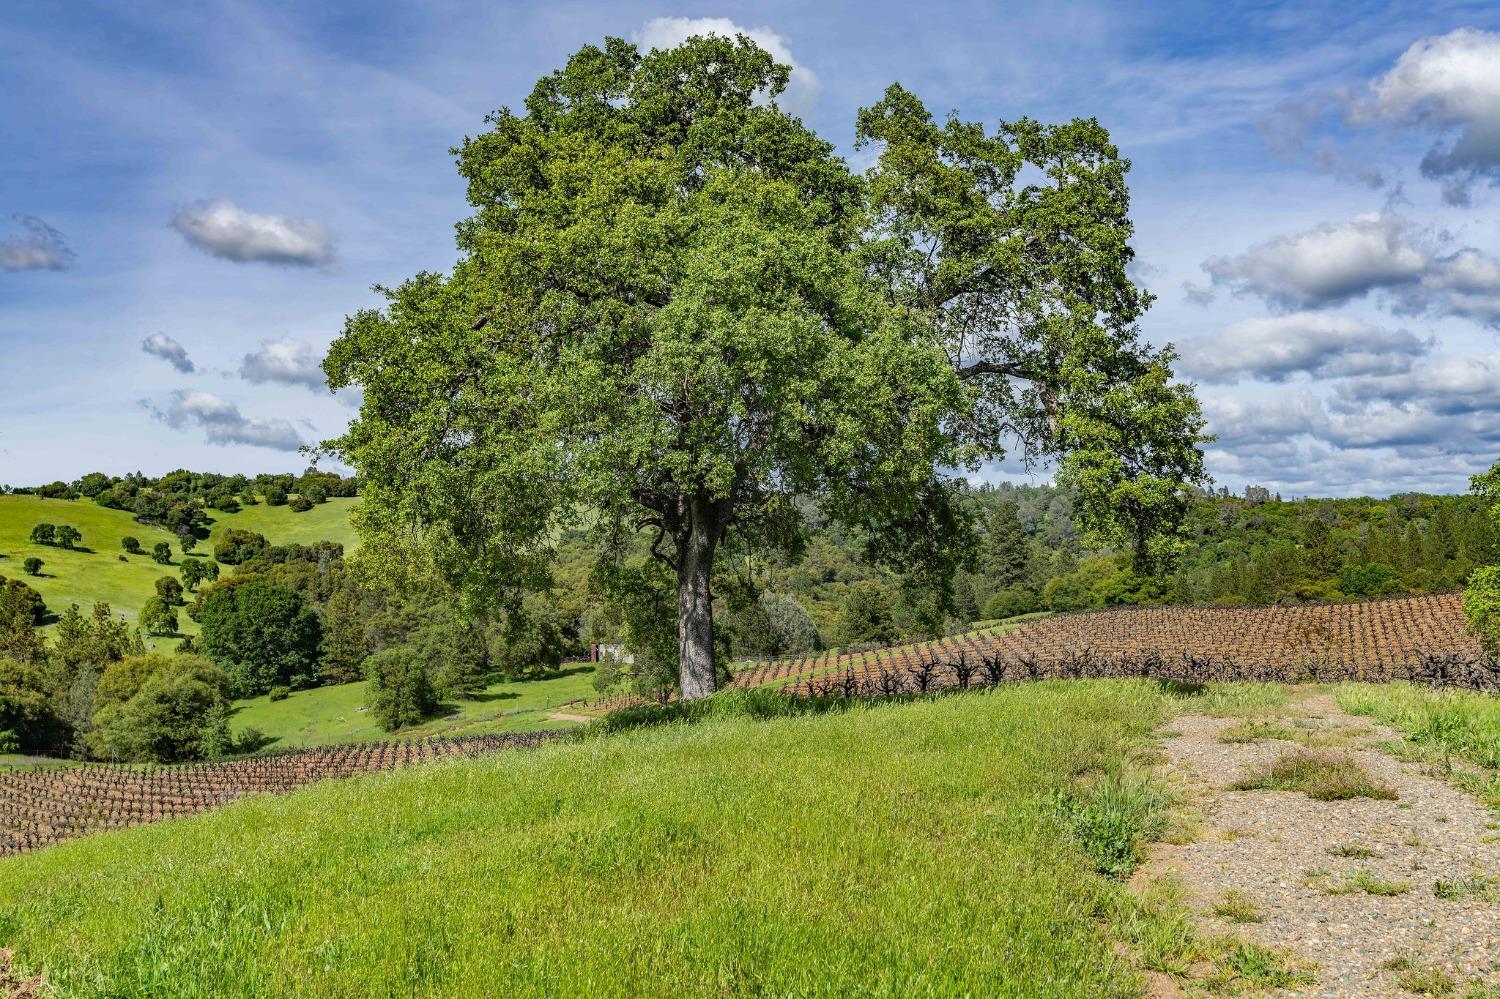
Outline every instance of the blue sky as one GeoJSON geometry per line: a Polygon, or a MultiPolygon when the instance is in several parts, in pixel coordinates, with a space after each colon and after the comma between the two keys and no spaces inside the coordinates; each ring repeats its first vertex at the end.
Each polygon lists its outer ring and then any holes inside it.
{"type": "Polygon", "coordinates": [[[789,102],[850,156],[855,111],[898,80],[938,111],[970,119],[1099,117],[1132,161],[1139,279],[1160,297],[1143,325],[1150,340],[1177,342],[1220,440],[1208,454],[1215,479],[1237,491],[1253,481],[1296,496],[1456,490],[1500,455],[1500,7],[1493,4],[789,4],[506,3],[129,4],[10,0],[0,41],[0,311],[0,482],[33,483],[100,470],[294,471],[306,463],[294,447],[339,433],[355,403],[317,386],[315,366],[348,312],[377,303],[368,287],[453,263],[452,226],[466,211],[448,149],[582,45],[613,34],[651,45],[724,24],[744,29],[795,67],[789,102]]]}

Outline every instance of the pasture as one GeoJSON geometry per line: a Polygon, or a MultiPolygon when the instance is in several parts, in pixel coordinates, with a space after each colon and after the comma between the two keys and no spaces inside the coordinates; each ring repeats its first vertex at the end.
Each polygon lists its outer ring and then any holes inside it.
{"type": "Polygon", "coordinates": [[[256,797],[209,815],[85,839],[0,862],[0,926],[21,967],[77,995],[698,995],[702,994],[1116,996],[1138,995],[1139,979],[1117,942],[1141,927],[1116,884],[1094,873],[1096,862],[1058,814],[1058,794],[1084,801],[1104,782],[1128,786],[1128,763],[1168,711],[1168,700],[1147,683],[1034,684],[917,703],[857,705],[829,713],[758,720],[735,712],[733,697],[706,720],[322,784],[286,795],[256,797]]]}

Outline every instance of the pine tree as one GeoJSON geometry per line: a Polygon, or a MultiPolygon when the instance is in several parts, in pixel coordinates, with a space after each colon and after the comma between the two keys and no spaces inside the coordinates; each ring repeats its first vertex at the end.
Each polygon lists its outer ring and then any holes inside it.
{"type": "Polygon", "coordinates": [[[1029,560],[1029,540],[1020,519],[1018,506],[1013,500],[1005,499],[995,506],[987,521],[984,554],[987,569],[995,585],[1001,589],[1017,584],[1025,578],[1029,560]]]}
{"type": "Polygon", "coordinates": [[[336,591],[326,606],[324,617],[324,634],[322,655],[318,670],[319,679],[325,684],[339,684],[362,680],[364,663],[371,651],[355,592],[347,586],[336,591]]]}
{"type": "Polygon", "coordinates": [[[1343,565],[1343,557],[1329,527],[1322,519],[1315,517],[1307,523],[1304,533],[1304,559],[1310,573],[1317,579],[1329,579],[1336,575],[1343,565]]]}

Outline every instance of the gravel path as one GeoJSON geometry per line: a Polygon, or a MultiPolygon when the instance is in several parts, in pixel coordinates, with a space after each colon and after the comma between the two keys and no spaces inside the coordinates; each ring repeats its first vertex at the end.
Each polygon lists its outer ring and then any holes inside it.
{"type": "Polygon", "coordinates": [[[1342,712],[1327,694],[1307,697],[1279,713],[1283,726],[1348,750],[1371,775],[1397,792],[1398,801],[1355,799],[1323,803],[1294,792],[1229,790],[1230,786],[1297,744],[1280,738],[1250,743],[1223,743],[1218,737],[1242,720],[1187,715],[1173,722],[1163,741],[1167,769],[1182,779],[1204,825],[1195,842],[1156,847],[1150,869],[1181,879],[1204,934],[1231,934],[1281,949],[1316,966],[1317,983],[1296,993],[1305,996],[1372,997],[1410,996],[1418,975],[1438,970],[1458,985],[1455,995],[1477,982],[1500,987],[1500,843],[1493,815],[1476,800],[1429,774],[1428,768],[1368,747],[1382,740],[1400,740],[1399,734],[1342,712]],[[1264,918],[1261,922],[1236,923],[1212,913],[1231,889],[1243,893],[1264,918]],[[1387,897],[1354,887],[1345,894],[1330,894],[1329,888],[1349,889],[1362,872],[1407,891],[1387,897]],[[1445,900],[1434,891],[1438,881],[1462,884],[1467,897],[1445,900]],[[1474,877],[1489,878],[1491,901],[1484,898],[1474,877]]]}

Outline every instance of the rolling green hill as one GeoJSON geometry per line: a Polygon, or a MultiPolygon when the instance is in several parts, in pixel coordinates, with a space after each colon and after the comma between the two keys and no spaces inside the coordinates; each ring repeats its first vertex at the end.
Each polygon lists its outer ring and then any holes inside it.
{"type": "MultiPolygon", "coordinates": [[[[177,576],[181,555],[176,536],[167,531],[137,523],[129,513],[102,507],[89,500],[46,499],[30,495],[0,495],[0,555],[0,574],[22,580],[42,594],[52,615],[60,614],[72,602],[87,612],[95,601],[105,601],[133,622],[153,590],[155,580],[163,575],[177,576]],[[28,537],[35,523],[71,524],[82,533],[81,549],[75,551],[31,544],[28,537]],[[148,554],[126,556],[122,562],[121,538],[134,535],[146,550],[164,540],[172,544],[174,566],[157,565],[148,554]],[[40,557],[45,563],[40,577],[25,576],[21,564],[28,556],[40,557]]],[[[196,625],[181,614],[182,627],[196,633],[196,625]]]]}
{"type": "Polygon", "coordinates": [[[701,723],[670,725],[313,786],[282,797],[253,798],[200,817],[92,837],[0,861],[0,935],[26,973],[43,973],[62,994],[207,996],[858,995],[1135,996],[1142,987],[1126,942],[1158,930],[1121,884],[1096,875],[1078,824],[1059,821],[1059,800],[1109,800],[1116,839],[1150,823],[1148,796],[1121,773],[1168,710],[1160,690],[1143,683],[1090,681],[1038,684],[909,703],[851,707],[838,713],[754,720],[744,695],[730,695],[701,723]]]}
{"type": "MultiPolygon", "coordinates": [[[[95,601],[104,601],[132,622],[154,590],[155,579],[163,575],[178,576],[182,555],[177,537],[170,532],[136,522],[130,513],[100,506],[91,500],[47,499],[32,495],[0,495],[0,560],[0,575],[21,579],[41,593],[54,616],[74,602],[86,612],[95,601]],[[40,522],[74,525],[83,535],[79,551],[30,544],[31,527],[40,522]],[[156,542],[169,541],[173,551],[172,566],[157,565],[148,554],[126,556],[122,562],[121,538],[134,535],[148,552],[156,542]],[[21,564],[30,555],[42,558],[45,564],[40,577],[25,576],[21,564]]],[[[264,534],[273,544],[306,543],[321,540],[339,541],[350,551],[358,544],[347,515],[357,499],[334,498],[304,513],[294,513],[288,506],[270,507],[262,504],[231,514],[209,511],[213,520],[208,541],[199,543],[197,551],[203,558],[211,555],[213,543],[226,529],[239,528],[264,534]]],[[[184,614],[178,616],[184,634],[196,634],[199,627],[184,614]]]]}
{"type": "Polygon", "coordinates": [[[199,546],[209,550],[225,531],[232,528],[252,531],[263,535],[273,544],[282,545],[295,543],[304,545],[319,541],[331,541],[343,544],[347,553],[358,547],[358,539],[349,520],[349,512],[359,502],[359,498],[333,498],[302,513],[293,512],[289,506],[269,506],[263,503],[229,514],[213,510],[207,511],[212,521],[209,540],[199,546]]]}

